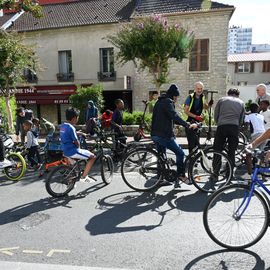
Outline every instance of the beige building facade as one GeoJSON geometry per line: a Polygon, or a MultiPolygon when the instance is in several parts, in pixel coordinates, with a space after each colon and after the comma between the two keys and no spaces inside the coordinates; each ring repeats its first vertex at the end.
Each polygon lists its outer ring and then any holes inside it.
{"type": "MultiPolygon", "coordinates": [[[[93,1],[73,2],[68,4],[49,5],[43,6],[45,15],[42,19],[34,19],[28,14],[22,16],[12,25],[11,29],[24,33],[26,40],[29,44],[36,44],[37,52],[43,71],[37,73],[28,86],[22,86],[20,92],[17,96],[17,104],[32,108],[38,116],[45,114],[51,121],[61,123],[64,118],[64,111],[69,105],[68,99],[69,95],[75,92],[77,85],[87,85],[102,84],[104,89],[105,109],[114,109],[114,100],[119,97],[124,100],[129,111],[142,110],[142,100],[151,98],[151,92],[155,90],[152,78],[147,72],[139,72],[131,62],[121,67],[116,61],[117,50],[106,39],[107,35],[115,34],[122,25],[155,13],[161,14],[168,19],[169,24],[178,24],[194,32],[196,43],[190,59],[184,59],[181,64],[171,59],[170,66],[169,82],[161,87],[162,92],[167,90],[170,83],[176,83],[182,92],[178,106],[183,103],[188,93],[193,89],[195,81],[203,81],[206,90],[218,91],[217,98],[224,95],[226,91],[227,61],[227,42],[229,21],[235,7],[214,3],[211,9],[203,9],[200,5],[192,8],[188,5],[182,6],[184,1],[178,3],[176,7],[171,6],[172,10],[168,12],[168,7],[161,7],[163,2],[158,5],[152,5],[150,10],[147,1],[140,1],[140,6],[136,6],[135,0],[112,1],[113,7],[91,18],[92,6],[94,2],[103,9],[107,8],[100,0],[93,1]],[[89,11],[89,21],[82,24],[80,18],[70,16],[72,11],[76,14],[80,14],[78,8],[89,11]],[[108,20],[108,14],[112,16],[112,20],[108,20]],[[101,22],[94,22],[100,18],[101,22]],[[122,14],[120,20],[118,14],[122,14]],[[58,14],[62,12],[62,17],[58,14]],[[101,20],[101,16],[106,16],[101,20]],[[114,11],[117,6],[118,10],[114,11]]],[[[83,101],[87,106],[87,101],[83,101]]]]}

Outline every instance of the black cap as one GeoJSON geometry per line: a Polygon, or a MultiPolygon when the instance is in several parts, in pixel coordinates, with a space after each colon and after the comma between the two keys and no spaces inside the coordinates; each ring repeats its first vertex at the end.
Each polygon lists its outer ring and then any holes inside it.
{"type": "Polygon", "coordinates": [[[167,89],[167,93],[166,93],[168,97],[173,98],[175,96],[179,96],[180,94],[178,87],[174,84],[171,84],[168,90],[167,89]]]}

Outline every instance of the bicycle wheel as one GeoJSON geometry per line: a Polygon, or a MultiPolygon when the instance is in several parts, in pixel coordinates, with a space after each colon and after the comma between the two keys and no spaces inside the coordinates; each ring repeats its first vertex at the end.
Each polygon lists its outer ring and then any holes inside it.
{"type": "Polygon", "coordinates": [[[157,152],[153,150],[145,148],[138,148],[128,153],[128,154],[123,161],[121,165],[121,174],[124,181],[129,187],[137,191],[149,191],[155,188],[158,184],[162,178],[162,169],[164,165],[159,162],[160,161],[159,156],[157,152]]]}
{"type": "Polygon", "coordinates": [[[213,192],[225,185],[229,183],[232,177],[233,170],[231,162],[227,155],[225,153],[216,151],[212,149],[205,149],[207,150],[202,150],[191,160],[188,171],[189,171],[189,176],[195,187],[204,192],[213,192]]]}
{"type": "Polygon", "coordinates": [[[3,170],[6,176],[9,180],[18,181],[24,176],[26,169],[26,163],[22,155],[18,153],[9,153],[6,158],[13,163],[12,164],[12,165],[8,167],[4,168],[4,170],[3,170]]]}
{"type": "Polygon", "coordinates": [[[114,167],[112,158],[108,155],[103,155],[101,158],[101,177],[104,183],[107,185],[111,183],[113,177],[114,167]]]}
{"type": "Polygon", "coordinates": [[[222,188],[211,196],[205,207],[203,215],[203,221],[205,229],[210,238],[216,243],[221,246],[233,250],[237,250],[246,248],[251,246],[258,242],[264,235],[268,227],[269,214],[267,205],[263,197],[258,191],[254,190],[249,203],[248,201],[248,197],[250,193],[250,186],[246,185],[234,184],[222,188]]]}
{"type": "Polygon", "coordinates": [[[48,175],[45,185],[47,191],[51,196],[56,197],[61,197],[66,195],[73,189],[78,176],[76,172],[71,166],[63,165],[59,165],[59,166],[54,168],[48,175]]]}

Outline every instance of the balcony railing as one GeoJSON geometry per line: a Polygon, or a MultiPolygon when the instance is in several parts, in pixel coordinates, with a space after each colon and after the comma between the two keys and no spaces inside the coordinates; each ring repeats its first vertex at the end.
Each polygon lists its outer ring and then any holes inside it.
{"type": "Polygon", "coordinates": [[[70,73],[58,73],[56,74],[58,82],[73,82],[74,80],[74,73],[72,72],[70,73]]]}
{"type": "Polygon", "coordinates": [[[26,81],[29,83],[37,83],[38,82],[38,78],[36,74],[32,73],[30,73],[24,76],[26,81]]]}
{"type": "Polygon", "coordinates": [[[97,74],[99,82],[100,81],[116,81],[116,73],[115,71],[113,72],[98,72],[97,74]]]}

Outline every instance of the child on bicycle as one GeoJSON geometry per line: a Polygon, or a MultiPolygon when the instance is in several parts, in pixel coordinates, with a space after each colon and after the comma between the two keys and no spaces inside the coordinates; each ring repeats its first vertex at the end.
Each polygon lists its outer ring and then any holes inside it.
{"type": "Polygon", "coordinates": [[[83,173],[80,179],[81,182],[91,182],[93,181],[88,175],[94,163],[95,159],[96,158],[94,154],[87,150],[83,149],[80,148],[80,144],[78,139],[74,125],[78,122],[79,115],[80,111],[72,107],[71,107],[66,110],[66,119],[67,121],[60,126],[60,132],[61,144],[64,155],[64,156],[69,157],[74,159],[87,160],[88,160],[83,173]]]}
{"type": "Polygon", "coordinates": [[[30,163],[30,167],[28,168],[31,172],[33,170],[39,169],[41,162],[41,158],[39,152],[39,148],[38,135],[32,130],[33,126],[33,125],[32,121],[28,120],[25,120],[23,124],[23,128],[26,134],[27,138],[26,147],[28,154],[27,156],[30,163]]]}

